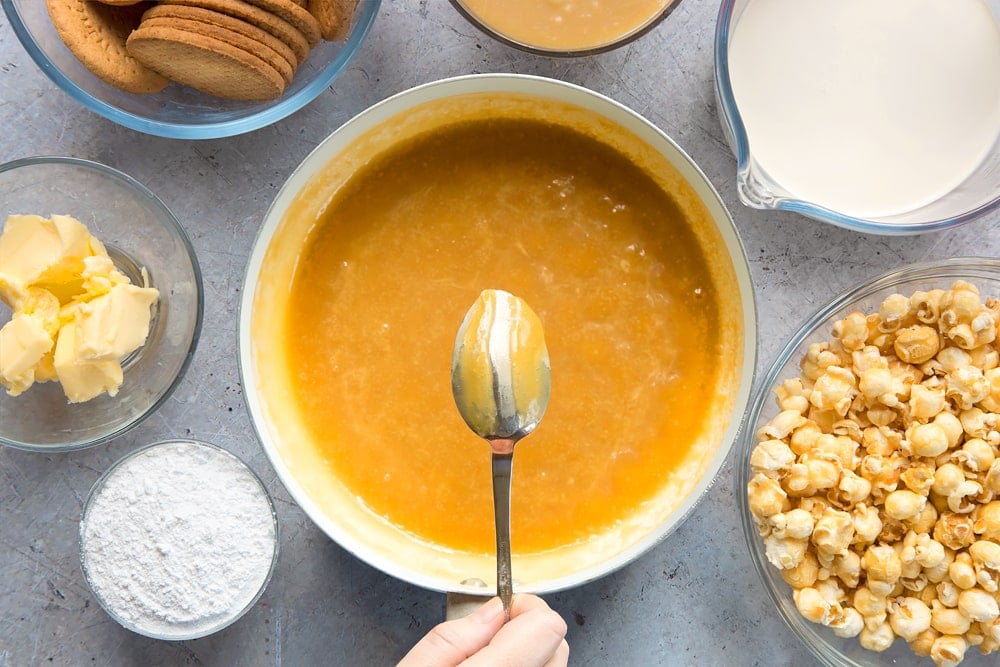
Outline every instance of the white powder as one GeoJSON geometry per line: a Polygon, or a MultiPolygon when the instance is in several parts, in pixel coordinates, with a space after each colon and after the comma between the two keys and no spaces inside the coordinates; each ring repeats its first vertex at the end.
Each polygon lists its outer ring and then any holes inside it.
{"type": "Polygon", "coordinates": [[[268,576],[277,543],[272,509],[265,492],[252,472],[233,456],[215,447],[188,441],[166,442],[140,451],[111,472],[91,500],[80,527],[82,564],[93,592],[124,625],[140,633],[166,639],[194,638],[218,629],[246,608],[253,600],[268,576]]]}

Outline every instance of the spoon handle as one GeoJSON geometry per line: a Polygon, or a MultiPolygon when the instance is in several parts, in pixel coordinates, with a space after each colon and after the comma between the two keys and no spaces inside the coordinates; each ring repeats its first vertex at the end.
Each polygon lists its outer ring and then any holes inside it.
{"type": "Polygon", "coordinates": [[[510,453],[492,453],[492,468],[497,560],[497,594],[500,598],[503,606],[505,622],[510,620],[510,609],[513,592],[512,587],[510,532],[510,500],[512,461],[513,454],[512,449],[510,453]]]}

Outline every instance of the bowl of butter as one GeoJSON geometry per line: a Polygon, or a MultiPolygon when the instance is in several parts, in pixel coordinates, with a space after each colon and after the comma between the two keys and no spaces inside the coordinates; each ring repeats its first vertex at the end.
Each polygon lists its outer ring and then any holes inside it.
{"type": "Polygon", "coordinates": [[[98,163],[68,157],[34,157],[0,165],[0,300],[0,445],[35,451],[67,451],[104,443],[133,428],[167,399],[181,378],[193,354],[202,321],[203,293],[200,271],[192,245],[176,218],[151,191],[124,173],[98,163]]]}

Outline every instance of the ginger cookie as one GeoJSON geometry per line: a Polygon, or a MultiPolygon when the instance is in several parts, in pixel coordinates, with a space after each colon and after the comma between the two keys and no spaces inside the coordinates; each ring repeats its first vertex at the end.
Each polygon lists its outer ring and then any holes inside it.
{"type": "Polygon", "coordinates": [[[139,23],[143,7],[117,6],[85,0],[46,0],[46,6],[51,20],[60,38],[77,59],[94,75],[111,85],[130,93],[153,93],[162,90],[169,82],[166,78],[146,67],[127,52],[126,43],[129,34],[139,23]]]}
{"type": "Polygon", "coordinates": [[[143,14],[143,22],[156,18],[171,18],[187,21],[196,21],[233,31],[262,44],[270,49],[279,53],[294,70],[299,64],[298,57],[288,44],[268,32],[241,19],[207,9],[177,5],[160,4],[152,7],[143,14]]]}
{"type": "Polygon", "coordinates": [[[141,62],[177,82],[215,96],[243,100],[269,100],[281,96],[285,86],[284,80],[277,70],[259,57],[218,39],[163,26],[140,27],[128,37],[127,47],[130,54],[141,62]]]}
{"type": "Polygon", "coordinates": [[[228,15],[245,21],[268,32],[283,41],[294,51],[300,65],[308,58],[311,46],[307,39],[299,29],[283,19],[267,11],[241,0],[163,0],[158,5],[178,5],[205,9],[228,15]]]}
{"type": "MultiPolygon", "coordinates": [[[[143,18],[140,28],[163,27],[171,28],[205,36],[220,40],[258,57],[271,66],[281,75],[286,86],[290,83],[294,75],[294,68],[291,62],[280,53],[263,43],[247,37],[239,32],[208,23],[175,18],[164,17],[158,18],[143,18]]],[[[282,44],[294,62],[294,55],[286,45],[282,44]]]]}
{"type": "Polygon", "coordinates": [[[320,27],[322,38],[327,41],[335,41],[345,38],[349,32],[352,15],[357,4],[357,0],[308,0],[307,9],[317,21],[320,27]]]}
{"type": "Polygon", "coordinates": [[[311,47],[319,43],[321,36],[319,24],[309,11],[297,4],[291,0],[243,0],[249,3],[267,11],[283,19],[301,31],[311,47]]]}

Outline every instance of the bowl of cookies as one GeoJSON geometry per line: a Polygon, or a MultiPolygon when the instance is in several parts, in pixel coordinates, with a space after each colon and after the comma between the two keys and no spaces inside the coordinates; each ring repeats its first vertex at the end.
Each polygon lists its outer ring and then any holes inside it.
{"type": "Polygon", "coordinates": [[[131,177],[102,164],[68,157],[35,157],[0,164],[0,310],[0,445],[45,453],[80,449],[104,443],[139,425],[170,397],[192,360],[202,321],[203,293],[200,270],[193,247],[179,222],[155,195],[131,177]]]}
{"type": "Polygon", "coordinates": [[[996,347],[1000,325],[1000,261],[989,258],[954,258],[902,267],[844,293],[807,320],[785,346],[758,385],[741,437],[737,472],[742,524],[754,566],[785,623],[825,665],[995,665],[1000,639],[1000,361],[996,347]]]}
{"type": "Polygon", "coordinates": [[[204,139],[236,135],[252,131],[283,119],[316,98],[340,75],[359,50],[377,14],[381,0],[11,0],[0,0],[13,30],[32,59],[61,89],[87,108],[123,126],[149,134],[171,138],[204,139]]]}

